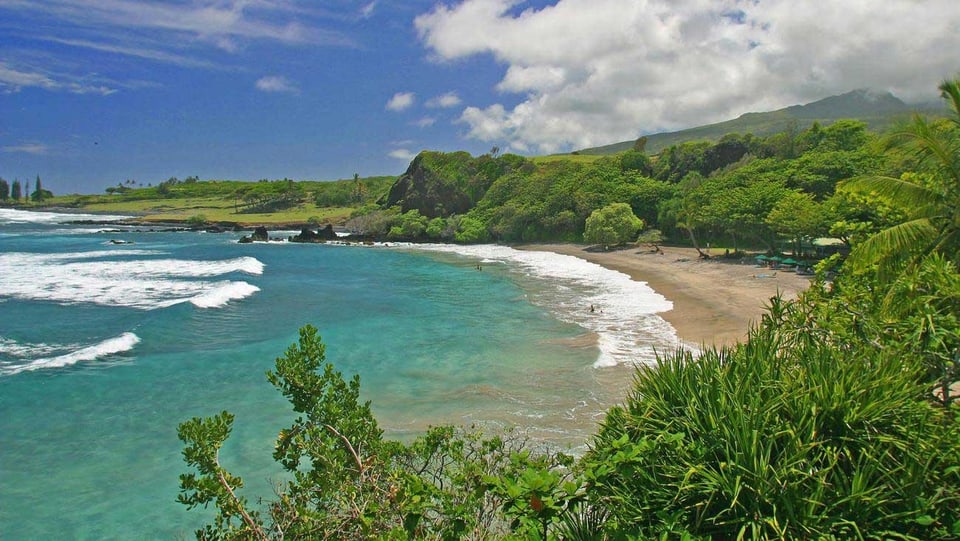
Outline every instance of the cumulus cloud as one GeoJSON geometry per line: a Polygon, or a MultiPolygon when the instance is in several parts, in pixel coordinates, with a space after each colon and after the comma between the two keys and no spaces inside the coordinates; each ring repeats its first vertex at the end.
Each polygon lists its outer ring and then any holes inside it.
{"type": "Polygon", "coordinates": [[[282,76],[264,76],[256,81],[255,86],[260,91],[271,93],[290,93],[294,94],[299,93],[299,89],[296,84],[290,81],[286,78],[282,76]]]}
{"type": "Polygon", "coordinates": [[[467,0],[452,6],[441,4],[414,20],[421,39],[433,58],[441,63],[478,55],[490,55],[507,67],[496,89],[510,98],[488,106],[467,105],[460,118],[471,138],[546,152],[585,147],[633,138],[640,134],[676,129],[724,120],[749,111],[769,110],[861,88],[890,91],[906,100],[935,99],[937,83],[960,69],[955,53],[960,43],[960,3],[953,0],[863,2],[858,0],[801,3],[785,0],[746,2],[739,0],[557,0],[552,6],[525,9],[519,0],[467,0]]]}
{"type": "Polygon", "coordinates": [[[402,148],[390,151],[388,154],[389,157],[405,161],[410,161],[417,156],[416,154],[408,149],[402,148]]]}
{"type": "Polygon", "coordinates": [[[415,94],[411,92],[398,92],[392,96],[386,105],[386,109],[397,112],[403,111],[411,107],[415,101],[415,94]]]}
{"type": "Polygon", "coordinates": [[[430,117],[424,117],[415,122],[415,125],[422,128],[430,127],[436,123],[436,118],[430,117]]]}
{"type": "Polygon", "coordinates": [[[432,108],[450,108],[461,104],[462,101],[456,92],[451,91],[431,99],[427,101],[426,106],[432,108]]]}
{"type": "Polygon", "coordinates": [[[364,5],[361,9],[361,17],[365,19],[369,18],[373,15],[377,5],[377,1],[376,0],[364,5]]]}

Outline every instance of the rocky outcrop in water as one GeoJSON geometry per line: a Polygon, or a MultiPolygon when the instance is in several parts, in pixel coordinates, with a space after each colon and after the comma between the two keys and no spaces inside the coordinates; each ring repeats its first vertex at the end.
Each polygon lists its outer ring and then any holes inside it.
{"type": "Polygon", "coordinates": [[[269,239],[269,231],[263,226],[256,227],[251,235],[242,237],[239,241],[239,243],[250,243],[256,241],[263,242],[267,242],[269,239]]]}
{"type": "Polygon", "coordinates": [[[265,226],[257,226],[251,236],[253,241],[261,241],[265,242],[269,240],[269,234],[265,226]]]}
{"type": "Polygon", "coordinates": [[[289,237],[288,242],[310,243],[322,243],[331,240],[337,239],[336,233],[334,231],[332,225],[328,224],[316,232],[308,228],[303,228],[300,234],[289,237]]]}

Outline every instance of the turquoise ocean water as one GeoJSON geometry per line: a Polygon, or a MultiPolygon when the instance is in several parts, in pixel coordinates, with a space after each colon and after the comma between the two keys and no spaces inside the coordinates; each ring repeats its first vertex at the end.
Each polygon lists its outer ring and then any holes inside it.
{"type": "Polygon", "coordinates": [[[237,416],[234,431],[221,456],[224,466],[245,479],[247,496],[269,496],[279,471],[269,456],[278,430],[291,420],[288,405],[263,377],[305,324],[317,326],[327,347],[327,358],[347,375],[360,374],[362,389],[389,438],[410,438],[429,425],[448,423],[517,428],[548,444],[580,450],[605,409],[625,395],[632,373],[629,363],[650,361],[654,351],[676,347],[676,334],[656,313],[669,309],[671,304],[641,283],[573,257],[494,246],[340,246],[279,243],[236,244],[239,234],[137,232],[134,228],[64,224],[85,216],[0,209],[0,539],[188,539],[209,514],[177,505],[178,475],[185,471],[175,427],[185,419],[229,410],[237,416]]]}

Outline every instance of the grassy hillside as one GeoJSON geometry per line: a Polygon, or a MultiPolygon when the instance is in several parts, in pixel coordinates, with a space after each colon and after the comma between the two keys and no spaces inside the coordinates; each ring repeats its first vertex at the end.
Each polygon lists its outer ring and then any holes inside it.
{"type": "MultiPolygon", "coordinates": [[[[840,119],[854,119],[864,121],[872,131],[880,132],[905,119],[917,109],[906,104],[891,94],[876,94],[860,90],[831,97],[804,105],[797,105],[770,112],[746,113],[735,119],[713,124],[672,132],[647,135],[646,152],[651,155],[659,153],[668,147],[690,141],[717,141],[726,134],[735,133],[765,136],[791,129],[804,130],[817,121],[824,127],[840,119]]],[[[581,155],[603,155],[614,154],[631,149],[634,144],[633,140],[576,151],[581,155]]],[[[927,108],[922,111],[930,114],[941,114],[940,110],[927,108]]]]}
{"type": "Polygon", "coordinates": [[[58,196],[43,202],[44,207],[80,208],[90,212],[136,215],[143,222],[169,222],[200,221],[246,225],[270,224],[343,223],[358,206],[375,201],[384,195],[396,178],[383,176],[324,182],[283,180],[268,182],[218,181],[168,181],[147,188],[111,187],[110,193],[102,195],[74,195],[58,196]]]}

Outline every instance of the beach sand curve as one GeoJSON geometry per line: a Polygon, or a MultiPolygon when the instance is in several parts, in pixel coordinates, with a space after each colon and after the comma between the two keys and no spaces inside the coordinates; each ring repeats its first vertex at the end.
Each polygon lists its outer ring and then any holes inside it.
{"type": "Polygon", "coordinates": [[[759,321],[771,299],[779,293],[786,299],[793,299],[809,286],[811,277],[797,275],[793,272],[757,267],[748,260],[741,262],[718,258],[707,260],[700,259],[695,249],[679,247],[662,247],[661,253],[654,253],[647,247],[637,247],[605,252],[587,250],[587,246],[572,244],[527,244],[516,249],[545,251],[574,256],[629,275],[634,280],[644,282],[673,303],[673,309],[658,314],[674,327],[683,342],[694,346],[729,345],[744,340],[751,325],[759,321]]]}

